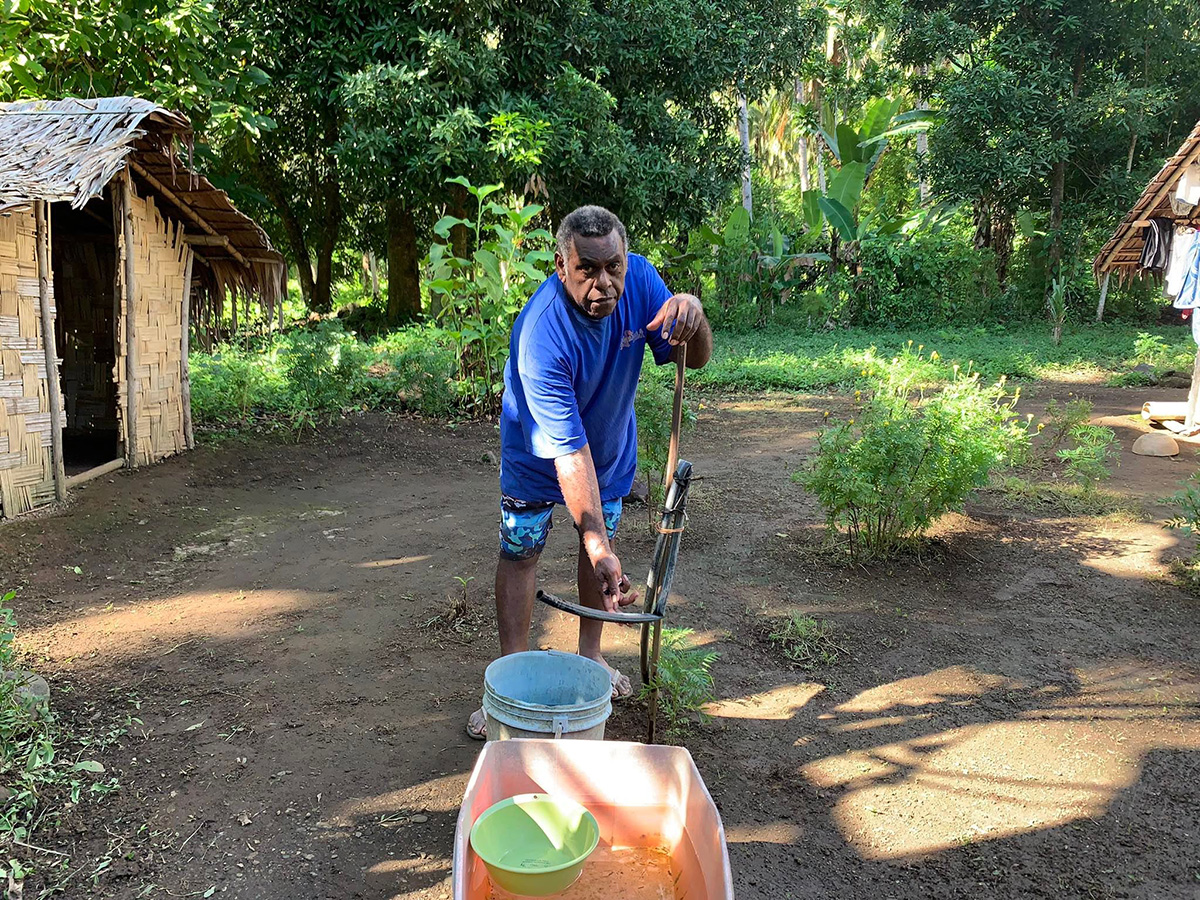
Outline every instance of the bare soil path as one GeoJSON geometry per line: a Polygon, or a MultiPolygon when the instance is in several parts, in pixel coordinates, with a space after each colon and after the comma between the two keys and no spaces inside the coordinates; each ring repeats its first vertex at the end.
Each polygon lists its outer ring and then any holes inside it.
{"type": "MultiPolygon", "coordinates": [[[[829,397],[708,398],[684,450],[699,472],[671,618],[720,651],[714,720],[685,738],[725,816],[739,898],[1200,898],[1200,603],[1165,581],[1167,560],[1186,551],[1155,522],[1059,517],[973,505],[944,521],[923,556],[869,568],[832,566],[810,550],[821,516],[790,476],[806,460],[829,397]],[[832,621],[848,654],[834,666],[811,673],[789,668],[762,636],[767,620],[795,609],[832,621]]],[[[372,414],[299,444],[248,443],[209,449],[80,490],[67,510],[0,527],[0,584],[20,587],[21,646],[50,680],[63,715],[139,716],[143,721],[102,758],[124,789],[102,806],[81,809],[56,838],[80,867],[66,897],[211,897],[274,900],[449,897],[449,856],[457,805],[479,746],[462,733],[494,645],[490,608],[498,471],[483,456],[499,443],[491,425],[444,426],[372,414]]],[[[1112,485],[1144,496],[1167,495],[1195,469],[1194,447],[1172,461],[1130,456],[1140,393],[1075,386],[1117,425],[1124,452],[1112,485]]],[[[543,583],[569,592],[574,536],[561,513],[545,559],[543,583]]],[[[640,572],[652,546],[642,509],[629,509],[623,531],[623,561],[640,572]]],[[[539,609],[534,638],[539,646],[574,647],[570,621],[539,609]]],[[[634,703],[619,710],[609,730],[613,737],[640,738],[643,714],[634,703]]],[[[634,635],[609,634],[614,660],[636,674],[634,635]]]]}

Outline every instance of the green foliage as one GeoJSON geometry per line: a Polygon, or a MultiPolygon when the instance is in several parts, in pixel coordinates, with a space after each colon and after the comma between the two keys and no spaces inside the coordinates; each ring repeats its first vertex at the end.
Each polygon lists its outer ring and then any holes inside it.
{"type": "Polygon", "coordinates": [[[1134,343],[1134,354],[1140,361],[1158,369],[1170,355],[1170,347],[1161,335],[1144,332],[1139,332],[1134,343]]]}
{"type": "Polygon", "coordinates": [[[1066,475],[1087,491],[1092,490],[1097,483],[1108,478],[1110,473],[1107,463],[1118,457],[1112,447],[1116,435],[1110,427],[1082,424],[1074,427],[1069,433],[1073,446],[1059,449],[1056,456],[1066,463],[1066,475]]]}
{"type": "MultiPolygon", "coordinates": [[[[987,380],[1008,379],[1061,381],[1067,376],[1100,380],[1117,375],[1137,361],[1133,346],[1140,329],[1115,326],[1074,328],[1057,347],[1043,325],[1010,327],[998,326],[812,330],[802,318],[790,326],[781,320],[771,328],[722,332],[715,345],[713,359],[705,368],[689,374],[689,384],[720,389],[819,391],[868,388],[894,357],[914,372],[914,385],[934,386],[952,379],[954,364],[964,368],[969,364],[987,380]],[[921,358],[905,355],[907,348],[936,345],[942,353],[921,358]]],[[[1164,328],[1158,331],[1171,348],[1165,366],[1189,371],[1195,356],[1195,345],[1187,328],[1164,328]]],[[[792,312],[786,307],[777,318],[792,312]]]]}
{"type": "Polygon", "coordinates": [[[1024,449],[1028,434],[1015,419],[1014,399],[1005,394],[1003,381],[989,387],[982,385],[978,374],[958,371],[940,392],[928,398],[913,397],[912,371],[919,354],[908,354],[885,367],[878,384],[863,402],[855,418],[829,426],[819,437],[816,460],[796,477],[822,503],[830,530],[846,527],[851,555],[856,559],[892,555],[911,538],[917,537],[943,513],[959,507],[971,492],[988,484],[990,474],[1024,449]]]}
{"type": "Polygon", "coordinates": [[[653,684],[643,686],[639,695],[640,700],[647,698],[653,688],[658,690],[659,713],[669,734],[681,734],[699,718],[702,723],[708,719],[704,707],[715,700],[714,683],[710,668],[720,656],[717,652],[689,646],[689,638],[693,633],[692,629],[663,627],[662,631],[661,646],[657,675],[653,684]]]}
{"type": "Polygon", "coordinates": [[[994,261],[989,252],[978,252],[957,233],[921,229],[906,235],[885,235],[861,242],[858,249],[856,274],[848,281],[845,302],[829,312],[838,321],[852,321],[867,326],[890,325],[910,326],[960,322],[978,322],[992,319],[1000,297],[994,261]]]}
{"type": "Polygon", "coordinates": [[[1118,522],[1137,522],[1145,519],[1145,511],[1140,503],[1126,495],[1092,486],[1084,486],[1074,482],[1050,481],[1030,479],[1010,474],[994,486],[993,493],[999,494],[1011,506],[1024,512],[1035,510],[1043,513],[1070,516],[1108,517],[1118,522]]]}
{"type": "MultiPolygon", "coordinates": [[[[1051,398],[1044,407],[1047,420],[1044,424],[1044,432],[1041,436],[1040,446],[1052,453],[1058,450],[1067,436],[1090,421],[1093,410],[1092,402],[1080,397],[1062,404],[1055,398],[1051,398]]],[[[1043,432],[1043,426],[1039,426],[1039,432],[1043,432]]]]}
{"type": "Polygon", "coordinates": [[[474,250],[469,260],[454,255],[450,244],[434,243],[427,262],[432,272],[428,290],[440,321],[456,345],[460,384],[465,386],[471,411],[478,413],[498,414],[511,327],[524,303],[553,270],[552,236],[544,229],[530,227],[544,207],[516,202],[505,207],[486,198],[503,190],[499,184],[477,187],[464,178],[451,179],[465,188],[476,201],[476,215],[472,222],[447,215],[434,226],[439,236],[447,239],[453,226],[471,227],[474,250]]]}
{"type": "Polygon", "coordinates": [[[809,670],[834,664],[843,654],[844,650],[837,642],[835,629],[828,621],[820,620],[798,613],[794,613],[773,626],[768,635],[770,642],[777,647],[788,662],[803,669],[809,670]]]}
{"type": "MultiPolygon", "coordinates": [[[[1200,534],[1200,477],[1200,473],[1194,473],[1180,490],[1166,500],[1167,504],[1175,508],[1178,512],[1165,522],[1165,528],[1176,530],[1186,537],[1192,538],[1200,534]]],[[[1200,583],[1200,548],[1194,548],[1184,574],[1188,576],[1188,580],[1193,586],[1200,583]]]]}
{"type": "Polygon", "coordinates": [[[270,119],[255,112],[249,102],[250,93],[268,80],[266,74],[249,61],[250,42],[231,36],[220,20],[213,0],[8,0],[0,4],[0,100],[136,95],[188,113],[201,124],[229,134],[257,136],[274,126],[270,119]]]}
{"type": "Polygon", "coordinates": [[[212,354],[193,353],[190,358],[193,410],[197,425],[226,428],[278,422],[296,430],[328,421],[347,409],[383,407],[409,410],[432,416],[448,416],[457,410],[464,387],[458,384],[452,339],[438,329],[412,326],[365,343],[348,333],[337,320],[323,322],[314,328],[296,330],[276,337],[258,352],[225,345],[212,354]]]}
{"type": "MultiPolygon", "coordinates": [[[[119,789],[116,779],[95,777],[105,774],[105,766],[83,754],[104,749],[125,733],[123,728],[116,728],[103,739],[88,733],[73,733],[61,724],[46,702],[33,699],[25,690],[14,644],[17,624],[11,605],[16,593],[11,591],[0,595],[0,714],[0,778],[9,793],[0,812],[0,838],[17,858],[9,859],[6,874],[11,875],[9,895],[13,895],[12,883],[16,882],[18,897],[21,880],[41,867],[11,844],[36,845],[39,830],[49,831],[70,805],[79,805],[85,798],[99,799],[119,789]]],[[[64,876],[69,860],[57,856],[58,876],[64,876]]],[[[130,723],[142,724],[140,719],[129,719],[130,723]]]]}

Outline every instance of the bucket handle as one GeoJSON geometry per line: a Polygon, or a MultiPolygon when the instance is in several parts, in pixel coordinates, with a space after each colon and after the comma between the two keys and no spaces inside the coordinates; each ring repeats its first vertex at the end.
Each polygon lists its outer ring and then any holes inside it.
{"type": "Polygon", "coordinates": [[[552,723],[555,740],[562,739],[567,727],[569,721],[568,716],[560,715],[552,717],[552,723]]]}

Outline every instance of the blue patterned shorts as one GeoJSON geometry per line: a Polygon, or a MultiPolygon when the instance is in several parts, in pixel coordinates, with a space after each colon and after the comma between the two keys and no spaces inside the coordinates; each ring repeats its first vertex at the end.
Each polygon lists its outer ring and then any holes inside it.
{"type": "MultiPolygon", "coordinates": [[[[528,502],[502,495],[501,503],[500,556],[505,559],[517,561],[533,558],[542,552],[552,525],[552,512],[555,504],[551,502],[528,502]]],[[[622,499],[604,501],[602,505],[606,529],[610,541],[616,536],[622,513],[622,499]]]]}

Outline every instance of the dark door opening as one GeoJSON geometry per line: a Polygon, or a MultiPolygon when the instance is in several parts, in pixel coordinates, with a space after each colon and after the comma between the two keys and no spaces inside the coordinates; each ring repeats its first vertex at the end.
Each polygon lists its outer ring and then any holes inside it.
{"type": "Polygon", "coordinates": [[[51,251],[56,311],[56,337],[58,354],[61,359],[60,379],[66,415],[63,433],[64,464],[69,476],[120,458],[122,449],[118,417],[116,370],[115,244],[111,205],[107,194],[76,210],[61,202],[51,205],[51,251]]]}

